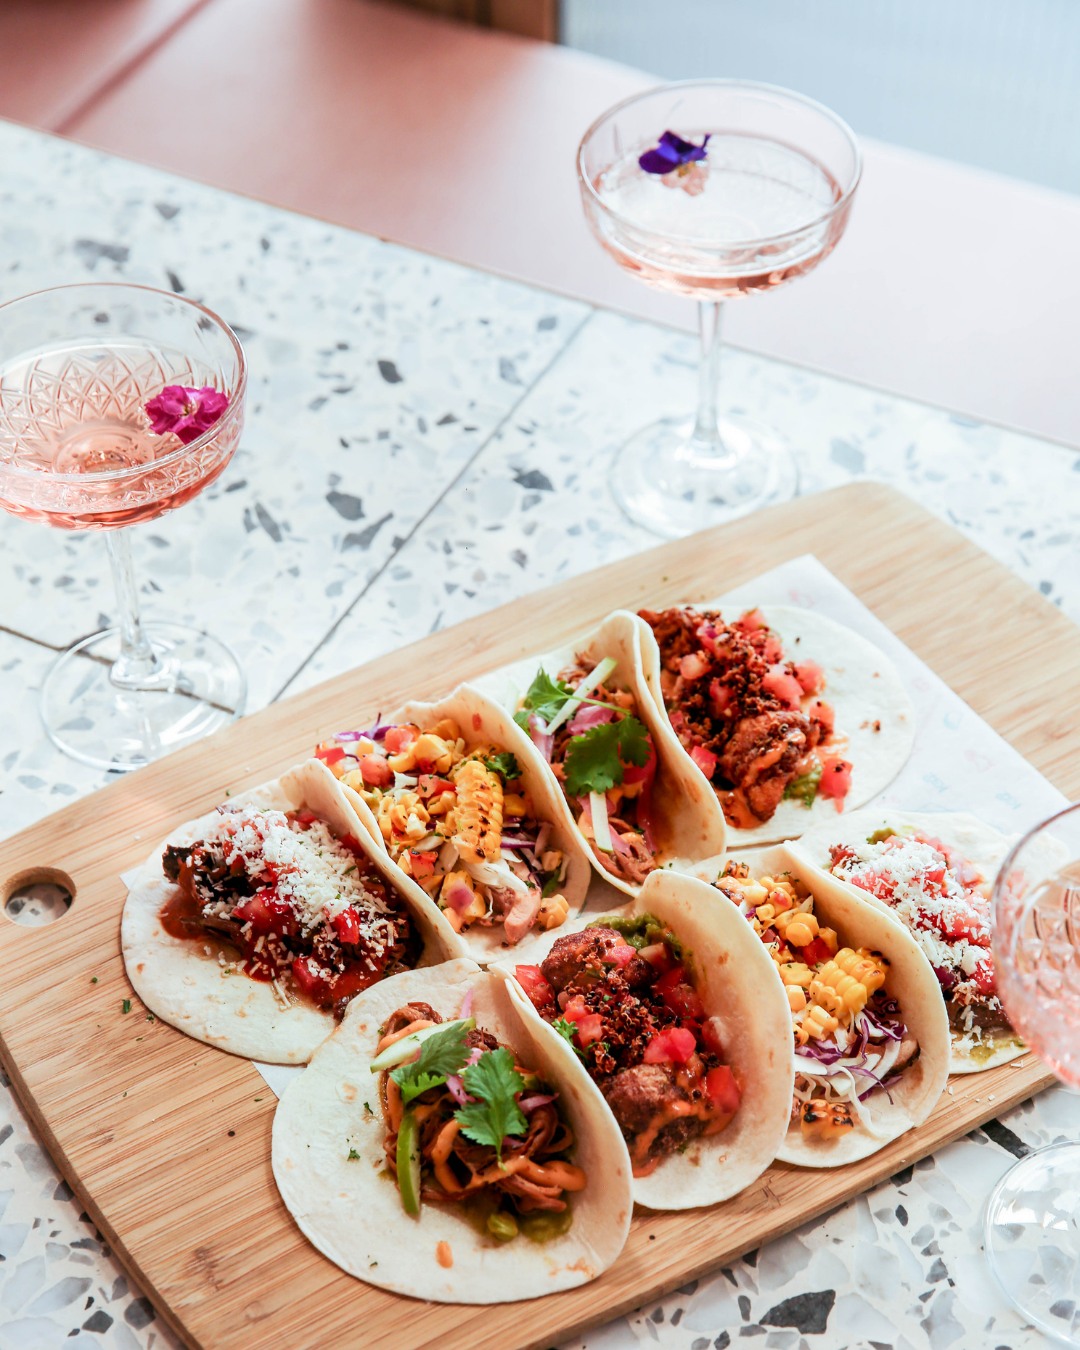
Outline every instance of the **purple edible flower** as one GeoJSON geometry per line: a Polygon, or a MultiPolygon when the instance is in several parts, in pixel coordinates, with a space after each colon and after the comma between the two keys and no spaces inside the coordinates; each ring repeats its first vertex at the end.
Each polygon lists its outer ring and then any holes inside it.
{"type": "Polygon", "coordinates": [[[684,140],[675,133],[665,130],[656,147],[647,151],[639,157],[639,165],[647,173],[658,175],[665,175],[694,162],[705,160],[707,156],[707,145],[711,135],[707,134],[700,146],[684,140]]]}

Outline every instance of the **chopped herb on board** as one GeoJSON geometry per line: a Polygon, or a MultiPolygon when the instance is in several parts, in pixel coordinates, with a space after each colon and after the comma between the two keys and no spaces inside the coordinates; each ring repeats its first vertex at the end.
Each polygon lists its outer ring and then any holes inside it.
{"type": "Polygon", "coordinates": [[[156,1021],[155,1015],[152,1011],[148,1011],[146,1015],[146,1021],[152,1023],[156,1021]]]}
{"type": "Polygon", "coordinates": [[[97,976],[92,976],[90,983],[95,984],[99,982],[97,976]]]}
{"type": "Polygon", "coordinates": [[[132,1006],[132,1000],[127,998],[122,1001],[121,1011],[124,1015],[130,1013],[132,1006]]]}

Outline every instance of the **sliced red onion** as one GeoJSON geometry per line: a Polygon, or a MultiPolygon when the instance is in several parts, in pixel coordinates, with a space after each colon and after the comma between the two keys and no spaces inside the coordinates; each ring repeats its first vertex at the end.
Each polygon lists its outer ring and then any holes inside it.
{"type": "Polygon", "coordinates": [[[335,735],[335,739],[344,742],[353,742],[363,739],[369,739],[375,741],[382,741],[385,734],[394,724],[382,724],[377,716],[374,725],[368,729],[339,731],[335,735]]]}
{"type": "Polygon", "coordinates": [[[474,998],[474,992],[471,987],[467,992],[463,999],[460,1010],[458,1015],[460,1019],[465,1019],[471,1016],[471,1012],[474,998]]]}
{"type": "Polygon", "coordinates": [[[457,1075],[449,1075],[446,1080],[446,1087],[460,1106],[466,1106],[470,1099],[464,1088],[462,1078],[457,1075]]]}
{"type": "Polygon", "coordinates": [[[592,728],[612,721],[616,715],[616,708],[609,706],[599,706],[592,704],[582,704],[571,720],[567,728],[571,736],[579,735],[592,728]]]}
{"type": "Polygon", "coordinates": [[[485,1052],[481,1047],[472,1047],[469,1051],[464,1067],[468,1067],[478,1062],[485,1052]]]}
{"type": "Polygon", "coordinates": [[[523,1114],[528,1115],[536,1109],[555,1101],[559,1094],[536,1094],[521,1098],[518,1103],[523,1114]]]}
{"type": "Polygon", "coordinates": [[[547,762],[551,762],[554,740],[554,736],[548,733],[545,724],[536,714],[531,714],[528,722],[530,738],[543,755],[547,762]]]}

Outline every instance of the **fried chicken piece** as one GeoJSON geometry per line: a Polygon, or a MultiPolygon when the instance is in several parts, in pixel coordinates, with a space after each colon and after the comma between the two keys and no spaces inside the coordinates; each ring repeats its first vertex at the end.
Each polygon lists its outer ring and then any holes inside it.
{"type": "Polygon", "coordinates": [[[762,822],[773,816],[787,786],[796,775],[800,763],[817,743],[818,737],[808,717],[795,711],[775,710],[738,721],[718,764],[721,774],[742,790],[751,811],[762,822]]]}

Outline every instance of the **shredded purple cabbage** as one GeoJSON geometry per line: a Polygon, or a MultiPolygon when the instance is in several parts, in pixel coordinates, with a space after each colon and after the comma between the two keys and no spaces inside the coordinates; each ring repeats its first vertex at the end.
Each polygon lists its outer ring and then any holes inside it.
{"type": "Polygon", "coordinates": [[[376,716],[375,724],[369,729],[338,731],[334,738],[340,742],[355,742],[365,738],[379,742],[383,741],[386,731],[396,724],[388,723],[380,723],[381,713],[376,716]]]}

